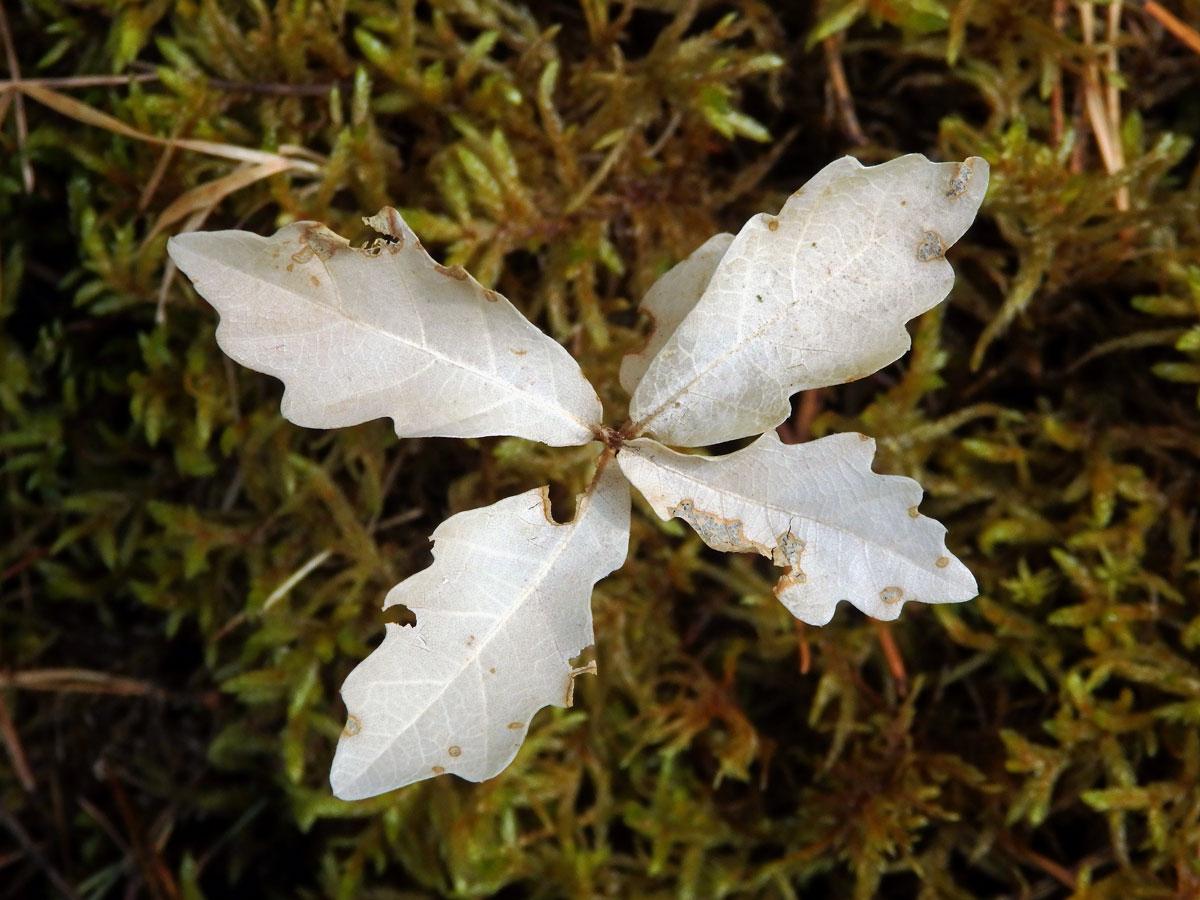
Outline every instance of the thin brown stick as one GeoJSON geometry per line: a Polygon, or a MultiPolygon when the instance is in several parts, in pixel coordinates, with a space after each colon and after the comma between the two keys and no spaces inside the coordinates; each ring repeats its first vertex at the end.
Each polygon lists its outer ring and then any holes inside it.
{"type": "Polygon", "coordinates": [[[131,75],[91,75],[56,77],[20,78],[15,75],[11,79],[0,80],[0,91],[10,92],[22,85],[32,85],[50,88],[61,88],[65,89],[104,86],[112,86],[159,81],[161,78],[156,72],[131,75]]]}
{"type": "MultiPolygon", "coordinates": [[[[14,102],[18,152],[20,159],[23,185],[26,193],[32,193],[34,186],[34,175],[32,165],[25,152],[25,146],[28,136],[28,128],[23,99],[18,93],[14,102]]],[[[18,83],[21,79],[20,69],[3,5],[0,3],[0,39],[3,43],[7,64],[11,78],[18,83]]]]}
{"type": "Polygon", "coordinates": [[[0,808],[0,823],[12,833],[28,858],[41,870],[57,891],[70,900],[78,900],[79,896],[72,887],[50,864],[44,855],[36,845],[17,819],[4,808],[0,808]]]}
{"type": "Polygon", "coordinates": [[[148,208],[153,197],[167,170],[168,166],[174,155],[176,147],[174,143],[178,138],[183,127],[183,119],[178,119],[172,131],[169,143],[165,145],[156,162],[155,167],[145,185],[139,198],[138,209],[142,213],[148,208]]]}
{"type": "MultiPolygon", "coordinates": [[[[1050,102],[1051,112],[1051,145],[1057,147],[1061,145],[1065,135],[1064,90],[1062,69],[1058,66],[1051,92],[1050,102]]],[[[1056,34],[1061,35],[1065,29],[1067,13],[1067,0],[1054,0],[1052,19],[1052,25],[1056,34]]]]}
{"type": "Polygon", "coordinates": [[[25,754],[16,729],[9,714],[4,698],[0,695],[0,737],[3,741],[14,771],[23,789],[27,792],[31,793],[37,788],[36,781],[25,754]]]}
{"type": "Polygon", "coordinates": [[[839,121],[844,135],[854,147],[868,144],[868,140],[860,125],[857,115],[854,101],[849,89],[840,53],[841,35],[827,37],[822,41],[828,78],[828,83],[839,121]]]}
{"type": "MultiPolygon", "coordinates": [[[[1114,102],[1111,93],[1102,88],[1098,57],[1093,54],[1085,64],[1083,72],[1083,96],[1086,113],[1106,172],[1111,175],[1120,171],[1124,166],[1124,156],[1119,133],[1119,120],[1113,121],[1114,107],[1119,107],[1119,95],[1114,102]]],[[[1079,8],[1080,22],[1085,46],[1092,50],[1095,46],[1095,28],[1094,3],[1084,1],[1079,8]]],[[[1118,210],[1125,211],[1130,208],[1128,189],[1122,186],[1116,193],[1114,202],[1118,210]]],[[[1109,20],[1109,44],[1115,45],[1119,21],[1109,20]]],[[[1114,45],[1107,55],[1110,62],[1110,84],[1116,72],[1115,51],[1114,45]]],[[[1119,108],[1114,111],[1119,117],[1119,108]]]]}
{"type": "Polygon", "coordinates": [[[889,623],[872,619],[880,646],[884,654],[890,672],[896,684],[897,693],[902,697],[907,694],[908,682],[907,675],[902,656],[891,630],[889,623]]]}
{"type": "Polygon", "coordinates": [[[105,773],[120,812],[145,884],[154,898],[165,898],[169,900],[178,900],[180,894],[178,885],[160,853],[147,838],[143,825],[127,795],[122,784],[111,770],[105,773]]]}
{"type": "Polygon", "coordinates": [[[795,623],[796,638],[799,654],[799,671],[801,675],[807,675],[811,668],[812,661],[810,644],[807,639],[805,623],[797,619],[795,623]]]}
{"type": "Polygon", "coordinates": [[[74,668],[55,668],[17,671],[0,671],[0,689],[9,688],[53,692],[100,693],[133,696],[159,695],[163,692],[157,686],[140,680],[93,670],[74,668]]]}
{"type": "Polygon", "coordinates": [[[320,165],[284,155],[235,145],[204,140],[188,139],[171,140],[140,131],[114,117],[59,92],[35,85],[29,82],[19,82],[17,86],[22,94],[66,116],[89,126],[101,128],[137,140],[159,145],[172,145],[178,148],[243,162],[261,163],[289,159],[292,169],[316,175],[321,173],[320,165]]]}
{"type": "Polygon", "coordinates": [[[1144,12],[1156,20],[1166,30],[1196,53],[1200,55],[1200,32],[1185,23],[1153,0],[1147,0],[1142,7],[1144,12]]]}

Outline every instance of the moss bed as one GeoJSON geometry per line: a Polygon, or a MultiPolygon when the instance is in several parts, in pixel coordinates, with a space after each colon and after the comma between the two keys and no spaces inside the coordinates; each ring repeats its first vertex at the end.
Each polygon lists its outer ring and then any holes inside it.
{"type": "Polygon", "coordinates": [[[502,0],[18,0],[1,8],[0,205],[0,898],[783,898],[1183,900],[1200,897],[1200,151],[1200,0],[824,0],[815,3],[502,0]],[[480,786],[445,777],[352,805],[329,795],[327,771],[344,713],[336,688],[381,636],[384,591],[430,561],[428,533],[447,516],[549,482],[556,507],[569,511],[592,455],[513,439],[397,441],[385,420],[333,432],[302,430],[279,417],[280,383],[231,364],[216,347],[214,313],[166,263],[165,238],[181,229],[239,227],[267,234],[288,220],[317,219],[358,240],[363,215],[394,204],[444,263],[461,263],[575,352],[616,421],[624,411],[615,369],[646,330],[635,305],[652,280],[706,238],[780,202],[825,163],[849,152],[870,164],[907,152],[989,159],[993,179],[979,221],[950,254],[959,276],[948,302],[911,323],[915,351],[877,376],[796,397],[791,439],[857,429],[880,440],[876,471],[912,475],[980,585],[980,598],[955,607],[911,607],[887,626],[843,608],[827,628],[800,628],[773,598],[767,560],[717,554],[636,505],[630,559],[594,593],[599,678],[580,680],[574,709],[542,711],[514,765],[480,786]]]}

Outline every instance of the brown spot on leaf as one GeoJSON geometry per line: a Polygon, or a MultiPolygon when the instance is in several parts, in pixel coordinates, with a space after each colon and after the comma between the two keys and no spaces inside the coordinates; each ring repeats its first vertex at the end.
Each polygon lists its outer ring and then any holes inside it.
{"type": "Polygon", "coordinates": [[[304,229],[299,236],[299,243],[306,245],[303,249],[291,257],[297,262],[305,262],[314,255],[323,261],[330,259],[339,248],[347,246],[347,242],[322,225],[313,225],[304,229]],[[308,255],[303,259],[298,258],[307,252],[308,255]]]}
{"type": "Polygon", "coordinates": [[[495,674],[496,670],[494,667],[490,667],[492,668],[489,668],[489,673],[491,674],[495,674]]]}
{"type": "Polygon", "coordinates": [[[943,556],[936,559],[935,565],[939,568],[945,568],[949,565],[950,561],[948,557],[943,556]]]}
{"type": "Polygon", "coordinates": [[[778,581],[774,589],[776,596],[789,587],[796,584],[804,584],[807,580],[806,575],[800,567],[800,557],[806,548],[806,542],[798,538],[789,531],[780,535],[777,539],[777,544],[772,554],[772,562],[776,565],[784,568],[785,572],[778,581]]]}
{"type": "Polygon", "coordinates": [[[917,506],[913,506],[908,508],[908,515],[912,518],[917,519],[920,515],[920,514],[917,506]]]}
{"type": "Polygon", "coordinates": [[[916,252],[917,259],[922,262],[931,261],[937,259],[943,259],[945,254],[945,247],[940,236],[934,231],[925,231],[916,252]]]}
{"type": "Polygon", "coordinates": [[[496,291],[484,288],[483,293],[484,298],[489,302],[496,302],[500,299],[500,295],[496,291]]]}
{"type": "Polygon", "coordinates": [[[510,722],[507,726],[508,729],[513,730],[518,730],[523,727],[523,723],[513,721],[515,722],[510,722]]]}
{"type": "Polygon", "coordinates": [[[342,733],[348,737],[353,737],[360,733],[361,729],[361,722],[357,716],[350,714],[342,733]]]}
{"type": "Polygon", "coordinates": [[[289,263],[286,267],[286,271],[291,272],[294,270],[294,263],[289,263]]]}
{"type": "Polygon", "coordinates": [[[865,442],[871,440],[871,438],[865,434],[859,433],[858,436],[861,442],[865,442]]]}
{"type": "Polygon", "coordinates": [[[774,219],[767,222],[768,229],[773,232],[777,230],[779,226],[778,220],[774,219]]]}
{"type": "Polygon", "coordinates": [[[430,768],[435,775],[439,775],[445,773],[445,768],[439,765],[435,765],[430,768]]]}
{"type": "Polygon", "coordinates": [[[735,519],[728,519],[696,508],[693,500],[689,498],[680,501],[678,505],[669,509],[673,517],[681,518],[689,524],[709,547],[723,552],[757,552],[769,557],[772,555],[762,546],[748,540],[745,536],[742,521],[735,519]]]}
{"type": "Polygon", "coordinates": [[[966,192],[969,182],[973,174],[973,168],[966,162],[960,162],[950,180],[946,196],[955,198],[959,197],[966,192]]]}
{"type": "Polygon", "coordinates": [[[310,276],[310,280],[313,286],[320,286],[320,280],[315,276],[310,276]]]}
{"type": "Polygon", "coordinates": [[[515,348],[510,348],[510,352],[518,356],[523,356],[527,354],[527,350],[523,349],[515,348]]]}
{"type": "Polygon", "coordinates": [[[448,267],[434,262],[434,269],[441,274],[454,279],[462,281],[468,277],[468,273],[461,265],[457,264],[448,267]]]}
{"type": "Polygon", "coordinates": [[[460,756],[462,752],[461,748],[456,745],[452,746],[448,749],[448,754],[452,757],[456,757],[460,756]]]}
{"type": "Polygon", "coordinates": [[[885,603],[891,604],[899,602],[903,597],[903,591],[900,587],[890,586],[880,591],[880,599],[885,603]]]}

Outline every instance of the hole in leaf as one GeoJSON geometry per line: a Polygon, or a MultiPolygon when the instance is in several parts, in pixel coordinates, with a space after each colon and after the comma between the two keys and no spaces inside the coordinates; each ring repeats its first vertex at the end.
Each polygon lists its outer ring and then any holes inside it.
{"type": "Polygon", "coordinates": [[[383,611],[383,618],[385,622],[392,623],[403,626],[411,626],[416,624],[417,618],[415,614],[406,606],[401,604],[392,606],[383,611]]]}
{"type": "Polygon", "coordinates": [[[576,510],[576,495],[561,483],[552,481],[549,487],[550,512],[555,522],[561,524],[569,522],[574,518],[576,510]]]}

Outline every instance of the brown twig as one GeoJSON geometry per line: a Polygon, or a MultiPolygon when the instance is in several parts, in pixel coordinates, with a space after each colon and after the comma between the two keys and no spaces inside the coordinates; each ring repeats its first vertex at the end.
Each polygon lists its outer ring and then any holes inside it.
{"type": "Polygon", "coordinates": [[[1200,32],[1185,23],[1153,0],[1146,0],[1142,8],[1145,13],[1154,19],[1166,30],[1196,53],[1200,55],[1200,32]]]}
{"type": "MultiPolygon", "coordinates": [[[[1058,68],[1051,91],[1050,101],[1051,115],[1051,145],[1057,147],[1061,145],[1065,135],[1064,90],[1062,69],[1058,68]]],[[[1067,0],[1054,0],[1052,16],[1052,25],[1056,34],[1061,35],[1065,29],[1067,13],[1067,0]]]]}
{"type": "Polygon", "coordinates": [[[907,694],[908,682],[907,675],[903,659],[888,622],[871,619],[876,631],[877,639],[884,654],[890,672],[896,684],[897,693],[902,697],[907,694]]]}
{"type": "Polygon", "coordinates": [[[16,818],[4,808],[0,807],[0,821],[14,836],[27,857],[39,868],[59,893],[69,900],[78,900],[79,896],[72,887],[51,865],[16,818]]]}
{"type": "Polygon", "coordinates": [[[37,788],[36,781],[25,754],[16,729],[9,714],[5,699],[0,695],[0,739],[2,739],[18,780],[25,791],[31,793],[37,788]]]}
{"type": "MultiPolygon", "coordinates": [[[[1119,33],[1120,2],[1115,2],[1109,9],[1107,38],[1109,47],[1105,58],[1109,75],[1107,90],[1101,86],[1099,58],[1095,53],[1086,62],[1083,73],[1083,92],[1085,108],[1105,170],[1110,176],[1124,168],[1125,161],[1120,136],[1119,93],[1114,82],[1117,71],[1116,43],[1119,33]]],[[[1094,3],[1084,1],[1079,8],[1081,29],[1085,46],[1092,50],[1095,46],[1094,3]]],[[[1116,193],[1114,202],[1118,210],[1127,211],[1130,207],[1129,189],[1123,185],[1116,193]]]]}
{"type": "Polygon", "coordinates": [[[142,872],[143,879],[153,898],[167,898],[167,900],[179,900],[179,887],[157,848],[148,841],[143,827],[122,785],[112,772],[107,771],[107,779],[118,806],[134,851],[134,857],[138,862],[142,872]]]}
{"type": "Polygon", "coordinates": [[[828,37],[822,41],[828,78],[827,82],[843,133],[852,146],[862,146],[867,144],[868,140],[859,123],[853,98],[848,87],[840,52],[841,34],[828,37]]]}
{"type": "Polygon", "coordinates": [[[0,671],[0,689],[7,688],[54,692],[99,693],[133,696],[162,695],[162,690],[155,685],[140,680],[87,669],[68,668],[15,671],[0,671]]]}
{"type": "MultiPolygon", "coordinates": [[[[32,193],[34,186],[34,175],[32,165],[25,152],[25,146],[28,136],[28,130],[23,98],[18,92],[14,102],[15,118],[17,134],[17,145],[21,168],[23,184],[26,193],[32,193]]],[[[20,69],[3,5],[0,3],[0,39],[3,43],[7,64],[11,78],[15,82],[19,82],[21,78],[20,69]]]]}
{"type": "Polygon", "coordinates": [[[797,619],[795,623],[796,637],[799,654],[799,671],[801,675],[807,675],[811,668],[811,662],[812,662],[810,645],[807,639],[805,623],[797,619]]]}

